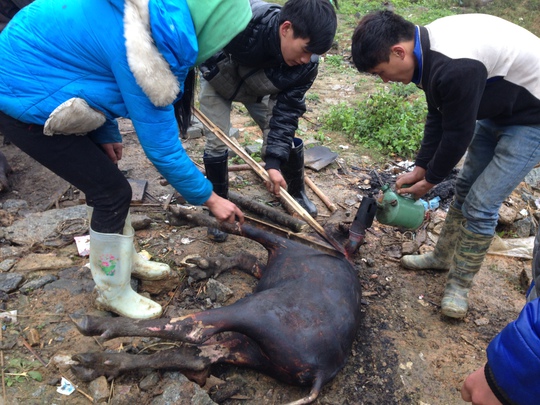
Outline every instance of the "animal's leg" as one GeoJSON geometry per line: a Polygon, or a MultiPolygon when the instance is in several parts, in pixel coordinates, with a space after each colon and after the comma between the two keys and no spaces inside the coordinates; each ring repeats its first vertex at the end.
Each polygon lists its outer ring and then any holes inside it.
{"type": "Polygon", "coordinates": [[[71,358],[79,363],[71,367],[77,377],[84,381],[90,381],[101,376],[106,376],[109,380],[125,373],[140,369],[170,369],[196,371],[204,371],[213,363],[226,363],[249,367],[260,370],[265,368],[268,364],[268,360],[261,351],[257,344],[242,334],[236,333],[231,333],[202,345],[185,345],[181,347],[162,351],[149,355],[136,355],[124,353],[109,353],[89,352],[75,355],[71,358]]]}
{"type": "Polygon", "coordinates": [[[75,355],[71,358],[79,363],[71,367],[76,376],[83,381],[91,381],[101,376],[106,376],[109,380],[127,372],[142,369],[174,369],[179,370],[202,371],[206,370],[212,362],[209,355],[206,354],[196,346],[187,345],[179,348],[165,350],[149,355],[136,355],[125,353],[85,353],[75,355]]]}
{"type": "Polygon", "coordinates": [[[80,333],[87,336],[99,336],[103,339],[111,339],[116,337],[131,336],[152,337],[198,344],[203,342],[213,335],[223,331],[234,330],[238,322],[242,322],[243,304],[239,302],[232,305],[192,314],[177,318],[163,318],[147,320],[135,320],[127,318],[107,318],[76,315],[70,315],[80,333]]]}
{"type": "Polygon", "coordinates": [[[211,277],[212,276],[216,276],[229,269],[236,268],[246,273],[250,274],[259,279],[261,276],[264,269],[264,265],[260,264],[255,256],[247,253],[241,253],[231,257],[221,255],[214,257],[209,257],[191,256],[186,258],[185,262],[196,266],[188,266],[185,272],[196,281],[211,277]]]}

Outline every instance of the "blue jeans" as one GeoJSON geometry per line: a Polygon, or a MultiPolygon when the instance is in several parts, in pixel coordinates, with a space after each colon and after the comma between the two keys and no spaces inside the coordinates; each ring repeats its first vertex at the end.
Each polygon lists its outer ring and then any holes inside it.
{"type": "Polygon", "coordinates": [[[474,233],[485,235],[494,235],[498,219],[498,212],[503,202],[540,160],[540,126],[498,126],[489,120],[477,121],[475,133],[469,147],[463,168],[460,172],[456,181],[456,193],[454,203],[455,208],[461,209],[466,220],[465,228],[474,233]]]}

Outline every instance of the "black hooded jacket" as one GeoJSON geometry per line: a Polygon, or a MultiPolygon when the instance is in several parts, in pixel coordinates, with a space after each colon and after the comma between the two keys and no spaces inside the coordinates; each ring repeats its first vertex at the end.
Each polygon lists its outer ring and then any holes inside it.
{"type": "Polygon", "coordinates": [[[251,0],[253,16],[246,29],[235,37],[224,49],[200,65],[203,78],[207,80],[221,96],[230,101],[249,102],[257,102],[268,94],[275,102],[268,125],[263,131],[268,134],[265,158],[267,169],[272,168],[279,169],[280,164],[288,160],[294,135],[297,128],[299,117],[306,112],[305,95],[317,76],[318,58],[315,54],[307,65],[289,66],[285,63],[281,54],[279,32],[279,14],[281,9],[279,5],[267,3],[261,0],[251,0]]]}

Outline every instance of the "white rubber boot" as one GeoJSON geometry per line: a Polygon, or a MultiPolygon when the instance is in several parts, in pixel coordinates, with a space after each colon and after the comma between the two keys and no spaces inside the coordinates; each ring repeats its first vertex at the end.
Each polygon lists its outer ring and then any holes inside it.
{"type": "Polygon", "coordinates": [[[130,286],[131,272],[133,261],[133,233],[131,236],[115,234],[107,234],[96,232],[90,229],[90,268],[98,294],[96,301],[96,306],[101,309],[110,311],[122,316],[134,319],[150,319],[159,317],[162,313],[162,307],[157,303],[136,293],[130,286]]]}
{"type": "MultiPolygon", "coordinates": [[[[172,272],[171,268],[166,263],[153,262],[146,260],[137,253],[134,244],[132,247],[132,256],[133,265],[131,271],[132,276],[141,280],[150,281],[161,280],[170,276],[172,272]]],[[[131,224],[130,214],[128,213],[123,230],[123,235],[128,236],[134,236],[134,229],[131,224]]],[[[90,224],[93,211],[92,207],[87,206],[87,212],[89,224],[90,224]]]]}
{"type": "MultiPolygon", "coordinates": [[[[132,254],[133,258],[132,276],[147,281],[161,280],[170,276],[172,272],[170,266],[165,263],[155,262],[144,259],[136,250],[133,244],[132,254]]],[[[128,213],[123,230],[123,234],[127,236],[134,235],[134,229],[131,224],[130,214],[128,213]]]]}

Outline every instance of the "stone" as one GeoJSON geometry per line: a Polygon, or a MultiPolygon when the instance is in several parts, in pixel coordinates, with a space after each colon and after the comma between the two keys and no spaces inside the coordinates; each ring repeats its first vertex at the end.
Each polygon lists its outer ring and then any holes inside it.
{"type": "Polygon", "coordinates": [[[19,273],[4,273],[0,275],[0,290],[6,293],[10,293],[16,290],[23,281],[25,277],[19,273]]]}
{"type": "Polygon", "coordinates": [[[507,206],[506,204],[502,204],[502,205],[499,211],[499,218],[498,222],[503,225],[511,225],[513,224],[515,220],[517,215],[517,211],[513,208],[507,206]]]}
{"type": "Polygon", "coordinates": [[[106,377],[102,376],[90,382],[88,387],[90,392],[90,396],[94,398],[94,403],[106,403],[109,397],[109,389],[106,377]]]}

